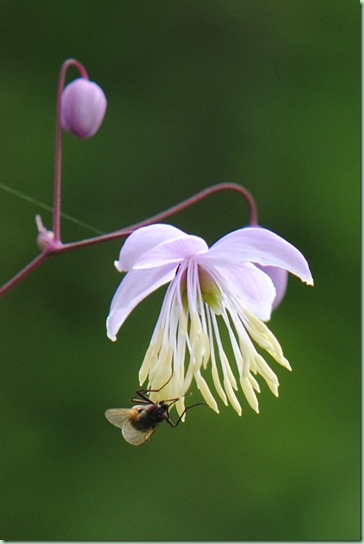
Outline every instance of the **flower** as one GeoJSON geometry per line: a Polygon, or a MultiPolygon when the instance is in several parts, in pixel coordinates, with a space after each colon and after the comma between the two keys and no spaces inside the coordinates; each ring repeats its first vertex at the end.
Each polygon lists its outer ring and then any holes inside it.
{"type": "Polygon", "coordinates": [[[78,78],[67,85],[62,92],[61,101],[61,125],[64,130],[75,135],[81,139],[87,139],[94,135],[98,130],[103,120],[107,105],[106,98],[102,89],[95,83],[83,78],[78,78]]]}
{"type": "Polygon", "coordinates": [[[139,373],[140,384],[144,383],[147,377],[151,389],[163,389],[150,394],[154,402],[169,398],[180,398],[175,407],[180,415],[184,409],[184,396],[194,378],[206,403],[218,413],[218,405],[202,373],[211,360],[212,381],[218,395],[226,405],[230,403],[240,416],[242,411],[236,392],[238,388],[237,380],[224,348],[220,327],[223,322],[228,334],[240,386],[249,404],[255,411],[259,411],[256,392],[261,392],[255,375],[261,375],[273,393],[278,396],[278,379],[254,344],[268,352],[281,366],[291,369],[276,338],[264,323],[270,318],[276,295],[274,280],[282,291],[284,284],[284,274],[273,274],[275,269],[291,272],[309,285],[314,284],[307,262],[298,249],[271,231],[260,227],[246,227],[227,234],[209,248],[202,238],[187,234],[175,227],[164,224],[156,224],[138,229],[129,236],[121,250],[119,258],[114,264],[119,272],[127,272],[113,298],[107,322],[107,336],[114,341],[122,324],[135,307],[146,297],[164,284],[169,284],[151,340],[139,373]]]}

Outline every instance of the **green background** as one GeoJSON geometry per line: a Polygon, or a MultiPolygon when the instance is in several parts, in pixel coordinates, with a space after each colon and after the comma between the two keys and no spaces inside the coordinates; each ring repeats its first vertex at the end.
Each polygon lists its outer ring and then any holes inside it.
{"type": "MultiPolygon", "coordinates": [[[[52,259],[1,300],[1,391],[2,417],[0,538],[20,540],[354,540],[360,538],[360,372],[359,35],[359,2],[344,0],[185,0],[37,1],[2,0],[0,7],[0,52],[1,182],[51,206],[52,198],[56,82],[61,63],[71,56],[81,61],[108,96],[108,113],[99,134],[87,142],[64,136],[63,211],[107,233],[147,217],[216,182],[231,181],[245,185],[256,197],[261,224],[295,244],[308,259],[316,283],[312,289],[291,276],[286,298],[269,322],[294,370],[291,374],[271,361],[281,383],[279,400],[262,384],[259,416],[250,409],[241,394],[243,417],[220,404],[220,416],[204,408],[191,411],[186,422],[175,430],[163,425],[146,445],[135,449],[102,416],[106,407],[125,406],[137,387],[137,373],[159,312],[164,290],[144,301],[127,320],[115,344],[106,339],[104,321],[120,277],[113,265],[122,244],[116,241],[52,259]]],[[[36,255],[34,215],[39,212],[49,228],[52,214],[1,189],[0,198],[1,278],[4,282],[36,255]]],[[[234,193],[220,193],[172,219],[175,225],[211,242],[248,222],[247,206],[234,193]]],[[[63,241],[71,241],[94,235],[90,232],[64,220],[63,241]]],[[[71,69],[68,80],[78,75],[71,69]]],[[[194,389],[193,401],[201,399],[194,389]]]]}

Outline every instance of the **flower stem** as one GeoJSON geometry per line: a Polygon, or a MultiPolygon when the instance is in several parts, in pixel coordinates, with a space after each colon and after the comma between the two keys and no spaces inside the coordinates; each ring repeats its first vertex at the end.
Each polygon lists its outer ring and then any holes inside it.
{"type": "Polygon", "coordinates": [[[205,189],[174,206],[147,219],[115,232],[76,242],[64,244],[55,252],[59,253],[64,253],[84,247],[118,239],[123,238],[131,234],[134,230],[166,219],[196,204],[212,194],[225,190],[235,191],[241,194],[249,204],[250,210],[250,226],[256,226],[258,222],[257,210],[254,198],[248,190],[241,186],[234,183],[225,182],[217,184],[205,189]]]}
{"type": "Polygon", "coordinates": [[[58,81],[57,94],[56,125],[55,161],[54,182],[54,202],[53,227],[54,239],[60,243],[60,231],[61,209],[61,173],[62,151],[62,137],[61,114],[61,97],[65,82],[66,72],[70,66],[75,66],[78,70],[82,78],[88,79],[88,75],[86,70],[81,63],[74,59],[68,59],[63,64],[61,68],[58,81]]]}

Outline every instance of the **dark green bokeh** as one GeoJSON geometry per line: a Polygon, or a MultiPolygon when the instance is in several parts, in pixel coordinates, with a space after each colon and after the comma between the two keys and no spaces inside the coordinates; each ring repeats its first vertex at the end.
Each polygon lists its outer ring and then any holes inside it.
{"type": "MultiPolygon", "coordinates": [[[[105,336],[104,323],[112,295],[120,279],[112,264],[122,244],[115,242],[52,259],[1,301],[2,372],[1,539],[26,540],[354,540],[360,537],[359,502],[360,360],[359,355],[359,3],[345,0],[267,0],[97,1],[2,1],[0,22],[1,66],[1,182],[51,205],[52,200],[55,94],[58,70],[65,58],[77,57],[108,95],[107,117],[97,137],[83,143],[68,135],[64,137],[63,210],[105,232],[126,226],[170,206],[215,182],[232,181],[244,184],[256,197],[261,223],[298,246],[309,261],[316,284],[311,289],[292,277],[286,297],[270,323],[294,369],[292,374],[272,363],[281,383],[279,400],[262,385],[259,417],[244,404],[243,418],[222,406],[220,417],[204,408],[194,410],[177,430],[161,427],[151,441],[141,448],[129,447],[103,417],[104,408],[125,405],[137,387],[137,373],[159,311],[163,293],[155,294],[131,315],[114,345],[105,336]]],[[[0,191],[2,274],[3,282],[36,255],[34,215],[40,212],[49,228],[52,216],[32,204],[0,191]]],[[[247,210],[233,194],[221,194],[174,218],[175,225],[213,241],[248,220],[247,210]]],[[[63,239],[70,242],[93,234],[64,221],[63,239]]]]}

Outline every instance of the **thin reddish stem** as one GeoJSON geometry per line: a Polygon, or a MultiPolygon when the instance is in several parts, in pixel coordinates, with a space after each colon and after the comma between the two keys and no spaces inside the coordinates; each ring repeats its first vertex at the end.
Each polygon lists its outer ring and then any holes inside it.
{"type": "Polygon", "coordinates": [[[174,206],[147,219],[116,232],[76,242],[65,244],[61,242],[61,178],[62,144],[61,109],[61,99],[66,77],[66,73],[70,66],[74,66],[79,72],[81,77],[88,80],[88,74],[83,65],[74,59],[68,59],[63,64],[60,71],[57,90],[56,131],[54,185],[53,232],[48,233],[42,224],[39,216],[37,222],[40,237],[39,242],[45,245],[39,245],[44,250],[25,267],[10,280],[0,288],[0,297],[3,296],[40,266],[48,257],[85,247],[109,241],[126,237],[138,228],[161,221],[194,205],[210,195],[223,190],[232,190],[240,193],[248,203],[250,208],[250,226],[257,225],[258,220],[256,207],[254,199],[250,192],[238,184],[230,183],[221,183],[208,188],[174,206]]]}
{"type": "MultiPolygon", "coordinates": [[[[258,224],[257,210],[254,198],[248,190],[238,184],[230,183],[220,183],[201,191],[195,195],[168,209],[153,216],[146,220],[139,222],[124,229],[105,235],[72,243],[64,244],[61,241],[54,238],[50,240],[46,249],[30,263],[10,280],[0,288],[0,297],[3,296],[24,279],[44,262],[48,257],[68,252],[85,247],[105,242],[123,238],[129,235],[138,228],[162,221],[173,215],[182,211],[191,206],[196,204],[212,194],[225,190],[230,190],[240,193],[248,203],[250,208],[250,225],[254,226],[258,224]]],[[[44,228],[39,217],[37,221],[38,229],[40,233],[44,228]]]]}
{"type": "Polygon", "coordinates": [[[53,231],[55,240],[60,242],[61,238],[60,226],[61,214],[61,174],[62,152],[62,137],[61,114],[61,97],[65,82],[66,73],[69,67],[72,66],[76,67],[82,78],[89,79],[87,72],[81,63],[74,59],[68,59],[63,64],[61,68],[58,81],[57,94],[56,125],[55,161],[54,182],[54,197],[53,220],[53,231]]]}
{"type": "Polygon", "coordinates": [[[5,295],[13,288],[22,281],[41,265],[45,261],[49,255],[48,251],[44,251],[34,259],[25,267],[6,283],[0,288],[0,297],[5,295]]]}
{"type": "Polygon", "coordinates": [[[245,199],[249,205],[250,209],[250,226],[255,226],[259,223],[255,201],[251,193],[243,187],[234,183],[225,182],[209,187],[190,197],[178,204],[171,207],[166,210],[155,215],[146,220],[139,222],[124,229],[116,231],[112,233],[76,242],[64,244],[55,251],[63,253],[92,245],[126,237],[138,228],[162,221],[196,204],[212,194],[225,190],[230,190],[240,193],[245,199]]]}

